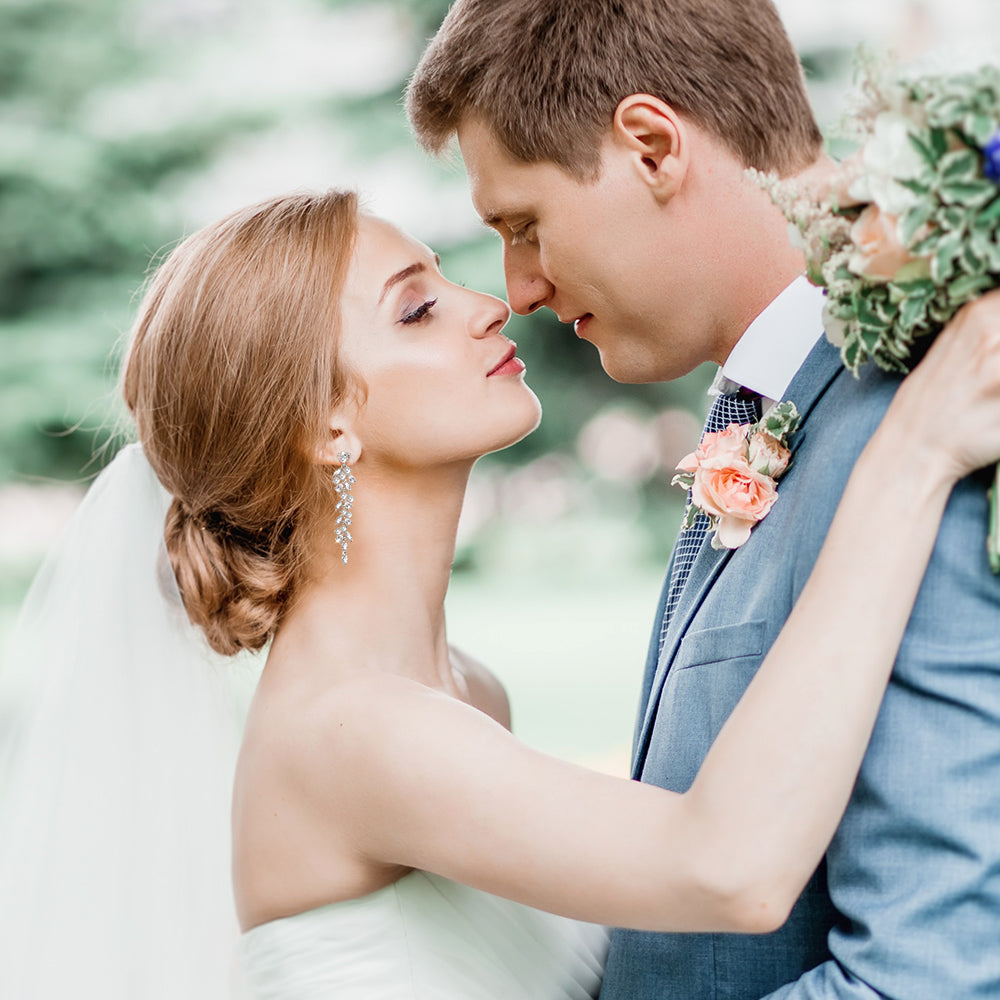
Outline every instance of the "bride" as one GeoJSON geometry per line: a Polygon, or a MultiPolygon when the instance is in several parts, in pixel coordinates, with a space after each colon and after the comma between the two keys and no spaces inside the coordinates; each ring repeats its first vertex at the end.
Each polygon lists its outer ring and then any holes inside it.
{"type": "MultiPolygon", "coordinates": [[[[310,998],[581,998],[597,996],[607,923],[651,930],[765,932],[780,925],[820,859],[847,802],[951,486],[1000,455],[1000,299],[988,296],[963,313],[904,384],[856,467],[814,572],[785,628],[684,795],[591,772],[526,748],[510,734],[506,693],[487,669],[448,646],[443,607],[466,482],[476,458],[519,441],[541,416],[513,343],[502,334],[510,310],[501,300],[448,282],[428,248],[359,208],[353,193],[285,196],[238,212],[189,238],[172,253],[149,287],[133,332],[122,385],[139,437],[99,479],[27,604],[27,656],[44,660],[43,735],[27,738],[3,813],[0,990],[4,996],[222,997],[228,970],[224,851],[212,837],[227,782],[232,784],[232,873],[241,962],[251,996],[295,1000],[310,998]],[[270,648],[246,721],[233,782],[217,717],[191,694],[217,670],[204,654],[204,640],[219,655],[270,648]],[[111,709],[124,700],[138,713],[116,730],[111,709]]],[[[496,628],[517,629],[498,607],[496,628]]]]}

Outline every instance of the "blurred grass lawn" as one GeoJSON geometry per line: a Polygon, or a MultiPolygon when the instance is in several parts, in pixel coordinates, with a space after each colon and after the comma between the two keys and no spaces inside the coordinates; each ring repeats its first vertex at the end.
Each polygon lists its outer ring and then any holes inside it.
{"type": "Polygon", "coordinates": [[[485,662],[504,682],[511,700],[514,732],[524,741],[541,750],[621,775],[627,771],[636,706],[651,624],[661,578],[659,572],[638,572],[605,581],[567,579],[564,583],[537,581],[509,575],[454,581],[447,602],[450,641],[485,662]]]}

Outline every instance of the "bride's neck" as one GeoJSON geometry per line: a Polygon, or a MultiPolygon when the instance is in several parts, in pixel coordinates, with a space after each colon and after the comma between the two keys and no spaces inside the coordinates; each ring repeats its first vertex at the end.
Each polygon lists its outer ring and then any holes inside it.
{"type": "Polygon", "coordinates": [[[271,656],[340,674],[371,671],[400,673],[436,687],[451,687],[444,616],[444,601],[454,557],[456,533],[471,464],[429,471],[357,469],[347,565],[342,563],[340,546],[335,542],[335,515],[329,513],[319,534],[320,542],[305,582],[272,647],[271,656]]]}

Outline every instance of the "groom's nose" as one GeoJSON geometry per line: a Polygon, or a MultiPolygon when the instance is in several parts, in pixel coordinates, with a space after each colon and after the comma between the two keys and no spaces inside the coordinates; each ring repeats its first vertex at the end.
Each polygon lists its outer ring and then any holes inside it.
{"type": "Polygon", "coordinates": [[[520,315],[526,315],[549,303],[555,288],[542,272],[536,248],[528,246],[520,247],[505,246],[503,260],[508,300],[512,310],[520,315]]]}

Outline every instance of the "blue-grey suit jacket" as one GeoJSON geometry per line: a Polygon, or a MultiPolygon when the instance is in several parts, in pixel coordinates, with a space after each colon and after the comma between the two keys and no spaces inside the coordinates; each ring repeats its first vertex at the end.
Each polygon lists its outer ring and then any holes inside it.
{"type": "MultiPolygon", "coordinates": [[[[788,1000],[997,1000],[1000,996],[1000,578],[990,574],[985,549],[988,475],[976,475],[959,483],[952,495],[852,799],[831,846],[784,927],[771,935],[667,934],[614,931],[601,1000],[788,1000]]],[[[779,486],[779,501],[736,552],[715,551],[707,542],[699,553],[658,658],[657,645],[662,598],[647,663],[636,733],[633,777],[676,791],[689,787],[709,747],[776,637],[813,567],[851,468],[892,398],[899,380],[871,368],[858,380],[842,368],[836,351],[821,339],[786,392],[805,417],[793,441],[794,461],[779,486]]],[[[829,620],[826,629],[851,628],[850,621],[829,620]]]]}

